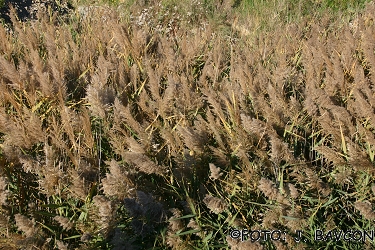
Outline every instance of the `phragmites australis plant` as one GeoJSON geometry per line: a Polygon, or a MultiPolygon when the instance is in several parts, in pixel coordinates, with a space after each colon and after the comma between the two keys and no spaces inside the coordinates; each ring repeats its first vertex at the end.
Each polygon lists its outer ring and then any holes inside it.
{"type": "MultiPolygon", "coordinates": [[[[253,12],[251,24],[246,22],[247,1],[223,1],[219,4],[195,1],[180,3],[169,1],[113,1],[109,4],[79,4],[62,18],[50,10],[38,13],[36,20],[19,21],[13,8],[10,15],[11,23],[0,24],[0,249],[371,249],[375,246],[372,240],[335,240],[331,237],[316,241],[314,231],[347,230],[372,231],[375,219],[375,115],[374,111],[375,99],[375,3],[369,3],[361,10],[339,21],[323,10],[335,9],[325,1],[306,1],[305,7],[294,5],[292,1],[277,1],[277,13],[264,24],[265,14],[253,12]],[[278,230],[287,236],[282,240],[255,240],[240,235],[245,230],[278,230]],[[322,12],[308,15],[307,6],[318,8],[322,12]],[[296,14],[289,12],[293,8],[301,10],[296,14]],[[303,241],[295,241],[297,236],[303,237],[303,241]]],[[[251,1],[258,8],[268,9],[264,1],[251,1]]]]}

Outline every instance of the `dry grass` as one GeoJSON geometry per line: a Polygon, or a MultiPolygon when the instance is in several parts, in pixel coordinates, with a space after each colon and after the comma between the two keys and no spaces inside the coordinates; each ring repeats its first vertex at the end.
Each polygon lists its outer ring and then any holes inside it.
{"type": "Polygon", "coordinates": [[[239,31],[236,23],[224,29],[201,9],[199,3],[191,2],[197,9],[194,20],[167,14],[162,4],[146,9],[136,4],[131,6],[132,18],[128,19],[113,7],[87,8],[85,15],[74,13],[63,21],[54,16],[39,16],[39,20],[21,23],[14,19],[11,31],[0,25],[0,222],[1,247],[31,249],[317,249],[371,249],[375,244],[370,241],[353,244],[345,241],[314,241],[314,230],[371,230],[375,216],[374,169],[374,64],[375,6],[372,2],[350,22],[334,22],[327,17],[318,23],[302,17],[300,22],[279,24],[283,28],[277,32],[262,32],[250,36],[239,31]],[[300,229],[306,241],[297,243],[289,236],[285,242],[241,242],[229,237],[231,228],[282,230],[293,236],[300,229]]]}

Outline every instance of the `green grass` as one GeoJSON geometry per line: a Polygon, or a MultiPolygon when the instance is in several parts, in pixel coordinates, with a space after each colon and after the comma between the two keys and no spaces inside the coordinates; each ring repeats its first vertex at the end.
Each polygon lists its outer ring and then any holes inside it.
{"type": "MultiPolygon", "coordinates": [[[[244,23],[246,19],[257,22],[256,29],[264,29],[269,30],[281,23],[299,22],[304,18],[308,17],[316,19],[321,18],[323,14],[329,14],[332,19],[340,18],[344,21],[351,18],[362,9],[369,0],[305,0],[224,0],[219,3],[213,0],[201,0],[198,5],[203,7],[204,13],[210,18],[219,22],[223,21],[227,18],[239,17],[244,23]]],[[[185,15],[189,12],[197,14],[193,6],[197,6],[198,1],[192,4],[188,2],[183,2],[175,0],[161,0],[162,7],[172,12],[174,8],[180,15],[185,15]]],[[[130,6],[134,4],[135,0],[125,0],[121,1],[117,0],[100,0],[93,2],[103,4],[120,5],[130,6]]],[[[94,1],[86,0],[78,0],[78,4],[89,4],[94,1]]],[[[145,1],[145,8],[153,5],[153,1],[145,1]]]]}

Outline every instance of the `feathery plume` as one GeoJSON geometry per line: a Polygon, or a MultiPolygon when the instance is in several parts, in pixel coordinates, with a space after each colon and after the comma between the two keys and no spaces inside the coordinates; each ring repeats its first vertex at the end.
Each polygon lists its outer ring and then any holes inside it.
{"type": "Polygon", "coordinates": [[[261,225],[265,228],[269,228],[270,229],[274,228],[277,223],[279,223],[280,219],[281,215],[282,217],[281,208],[278,207],[277,209],[267,210],[263,216],[261,225]]]}
{"type": "Polygon", "coordinates": [[[211,171],[210,176],[210,178],[214,180],[216,180],[220,178],[223,174],[222,172],[221,174],[221,170],[220,168],[215,166],[213,163],[209,163],[210,173],[211,171]]]}
{"type": "Polygon", "coordinates": [[[87,184],[83,178],[81,177],[77,171],[78,170],[71,170],[71,174],[70,175],[71,179],[71,183],[70,190],[74,196],[82,200],[85,200],[88,194],[88,189],[87,184]]]}
{"type": "Polygon", "coordinates": [[[271,151],[270,155],[271,159],[274,163],[279,165],[280,164],[282,160],[289,161],[294,158],[290,154],[289,150],[288,145],[280,140],[276,135],[271,134],[270,136],[271,140],[271,151]]]}
{"type": "Polygon", "coordinates": [[[276,187],[274,183],[272,181],[262,177],[260,181],[259,182],[258,189],[264,193],[266,197],[267,197],[272,200],[279,202],[286,205],[290,205],[290,203],[287,198],[282,195],[276,187]]]}
{"type": "Polygon", "coordinates": [[[178,217],[182,217],[182,212],[179,210],[175,208],[173,208],[170,210],[173,214],[173,215],[169,220],[169,230],[174,233],[184,228],[184,224],[182,220],[178,217]]]}
{"type": "Polygon", "coordinates": [[[182,250],[184,249],[184,245],[183,242],[179,236],[174,234],[170,232],[168,232],[166,242],[169,247],[170,247],[174,250],[182,250]]]}
{"type": "Polygon", "coordinates": [[[188,222],[187,227],[191,228],[195,230],[200,230],[201,228],[197,222],[193,219],[190,219],[189,224],[188,222]]]}
{"type": "Polygon", "coordinates": [[[103,87],[92,85],[88,85],[86,93],[87,93],[87,96],[86,96],[88,104],[90,104],[89,108],[93,115],[101,118],[105,118],[106,117],[106,113],[110,108],[112,103],[114,102],[115,96],[114,90],[106,86],[101,86],[103,87]]]}
{"type": "Polygon", "coordinates": [[[285,191],[291,198],[296,199],[298,198],[300,194],[299,193],[297,189],[293,184],[289,183],[287,183],[287,185],[285,187],[285,191]]]}
{"type": "Polygon", "coordinates": [[[19,160],[22,165],[23,170],[28,173],[30,173],[41,174],[41,170],[40,163],[32,158],[31,156],[23,155],[22,154],[19,158],[19,160]]]}
{"type": "Polygon", "coordinates": [[[28,219],[26,216],[20,214],[16,214],[15,216],[16,224],[19,230],[25,233],[26,237],[31,237],[36,231],[35,222],[34,218],[33,220],[28,219]]]}
{"type": "Polygon", "coordinates": [[[100,195],[96,195],[93,199],[93,203],[96,207],[98,210],[98,221],[100,229],[101,230],[107,231],[113,222],[115,210],[114,204],[107,197],[100,195]]]}
{"type": "Polygon", "coordinates": [[[64,230],[68,230],[72,229],[72,228],[74,224],[74,223],[69,220],[68,218],[61,216],[55,216],[54,219],[56,221],[62,226],[64,230]]]}
{"type": "Polygon", "coordinates": [[[105,164],[109,165],[109,173],[106,174],[106,178],[102,179],[102,182],[104,194],[108,196],[114,196],[120,199],[124,199],[128,194],[129,196],[129,190],[133,187],[133,183],[132,182],[128,176],[127,172],[123,170],[123,168],[113,159],[105,164]]]}
{"type": "Polygon", "coordinates": [[[230,162],[228,158],[225,154],[220,148],[215,147],[208,145],[209,148],[212,152],[213,157],[214,155],[215,162],[221,166],[226,166],[230,164],[230,162]]]}
{"type": "Polygon", "coordinates": [[[324,183],[319,177],[313,170],[309,168],[305,168],[305,172],[307,176],[310,187],[311,187],[318,190],[323,196],[328,196],[331,192],[332,191],[328,184],[324,183]]]}
{"type": "Polygon", "coordinates": [[[54,166],[49,168],[47,167],[43,167],[39,178],[39,184],[42,190],[42,192],[50,196],[57,194],[61,191],[61,186],[62,182],[65,178],[65,174],[63,170],[62,170],[60,166],[54,166]]]}
{"type": "Polygon", "coordinates": [[[279,192],[275,185],[272,181],[262,177],[260,181],[259,182],[258,189],[264,193],[266,197],[267,197],[272,200],[277,200],[277,199],[279,192]]]}
{"type": "Polygon", "coordinates": [[[228,207],[228,205],[226,201],[222,199],[217,197],[213,197],[210,195],[206,195],[206,196],[203,200],[203,201],[205,204],[210,210],[211,211],[216,214],[219,214],[225,211],[228,207]]]}
{"type": "Polygon", "coordinates": [[[342,186],[346,184],[350,184],[352,179],[352,171],[350,169],[344,168],[339,168],[337,172],[337,173],[334,174],[335,181],[333,181],[337,184],[342,186]]]}
{"type": "Polygon", "coordinates": [[[5,205],[7,204],[7,200],[9,191],[7,189],[7,180],[6,178],[1,176],[0,179],[0,208],[1,206],[1,205],[5,205]]]}
{"type": "Polygon", "coordinates": [[[286,222],[285,225],[293,232],[297,232],[295,231],[300,230],[306,227],[307,224],[308,226],[307,222],[300,213],[300,211],[296,210],[288,210],[287,215],[287,217],[285,217],[286,222]]]}
{"type": "Polygon", "coordinates": [[[167,167],[163,166],[157,164],[153,162],[150,158],[143,154],[134,152],[125,152],[123,157],[127,160],[126,161],[131,163],[133,164],[141,171],[148,174],[155,174],[163,176],[165,174],[166,168],[167,167]]]}
{"type": "Polygon", "coordinates": [[[251,117],[244,114],[242,114],[240,115],[242,124],[246,132],[254,134],[259,138],[260,138],[265,134],[266,130],[267,127],[265,123],[257,119],[251,118],[251,117]]]}
{"type": "Polygon", "coordinates": [[[373,209],[372,210],[372,205],[369,201],[365,200],[366,201],[357,201],[354,205],[357,210],[360,211],[360,212],[363,216],[365,218],[368,220],[375,220],[375,213],[373,209]]]}
{"type": "Polygon", "coordinates": [[[59,250],[68,250],[68,244],[63,242],[64,241],[56,240],[56,245],[59,250]]]}
{"type": "Polygon", "coordinates": [[[86,243],[90,241],[92,238],[92,237],[91,233],[87,232],[85,232],[81,237],[80,239],[81,241],[86,243]]]}
{"type": "Polygon", "coordinates": [[[204,152],[204,148],[207,141],[207,137],[208,137],[205,131],[197,124],[196,123],[195,129],[188,127],[177,126],[177,131],[181,134],[184,139],[184,142],[188,148],[192,151],[199,153],[200,153],[204,152]]]}

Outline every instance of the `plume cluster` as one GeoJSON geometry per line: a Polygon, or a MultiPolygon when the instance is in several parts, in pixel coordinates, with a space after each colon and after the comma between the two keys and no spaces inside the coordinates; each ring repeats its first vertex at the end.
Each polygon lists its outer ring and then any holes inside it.
{"type": "MultiPolygon", "coordinates": [[[[318,23],[305,18],[299,23],[284,24],[278,31],[255,34],[243,30],[237,20],[234,24],[216,25],[199,1],[189,1],[183,8],[195,8],[194,14],[183,14],[181,10],[159,4],[149,7],[137,3],[129,7],[132,14],[127,19],[125,9],[110,7],[81,7],[63,20],[55,16],[39,15],[37,20],[19,22],[13,14],[11,27],[0,26],[0,236],[7,239],[22,237],[18,247],[29,246],[65,249],[98,249],[110,245],[118,249],[138,249],[141,244],[144,248],[201,249],[208,245],[229,246],[233,249],[261,249],[265,243],[238,240],[227,235],[233,225],[249,228],[278,229],[292,233],[297,230],[312,231],[312,226],[336,228],[347,231],[357,220],[364,227],[374,220],[375,102],[375,43],[375,3],[368,4],[361,14],[343,25],[323,17],[318,23]],[[196,20],[203,20],[198,28],[196,20]]],[[[299,244],[289,239],[283,244],[269,242],[280,250],[315,246],[313,235],[305,235],[308,240],[299,244]]],[[[218,8],[232,18],[228,1],[222,1],[218,8]]]]}

